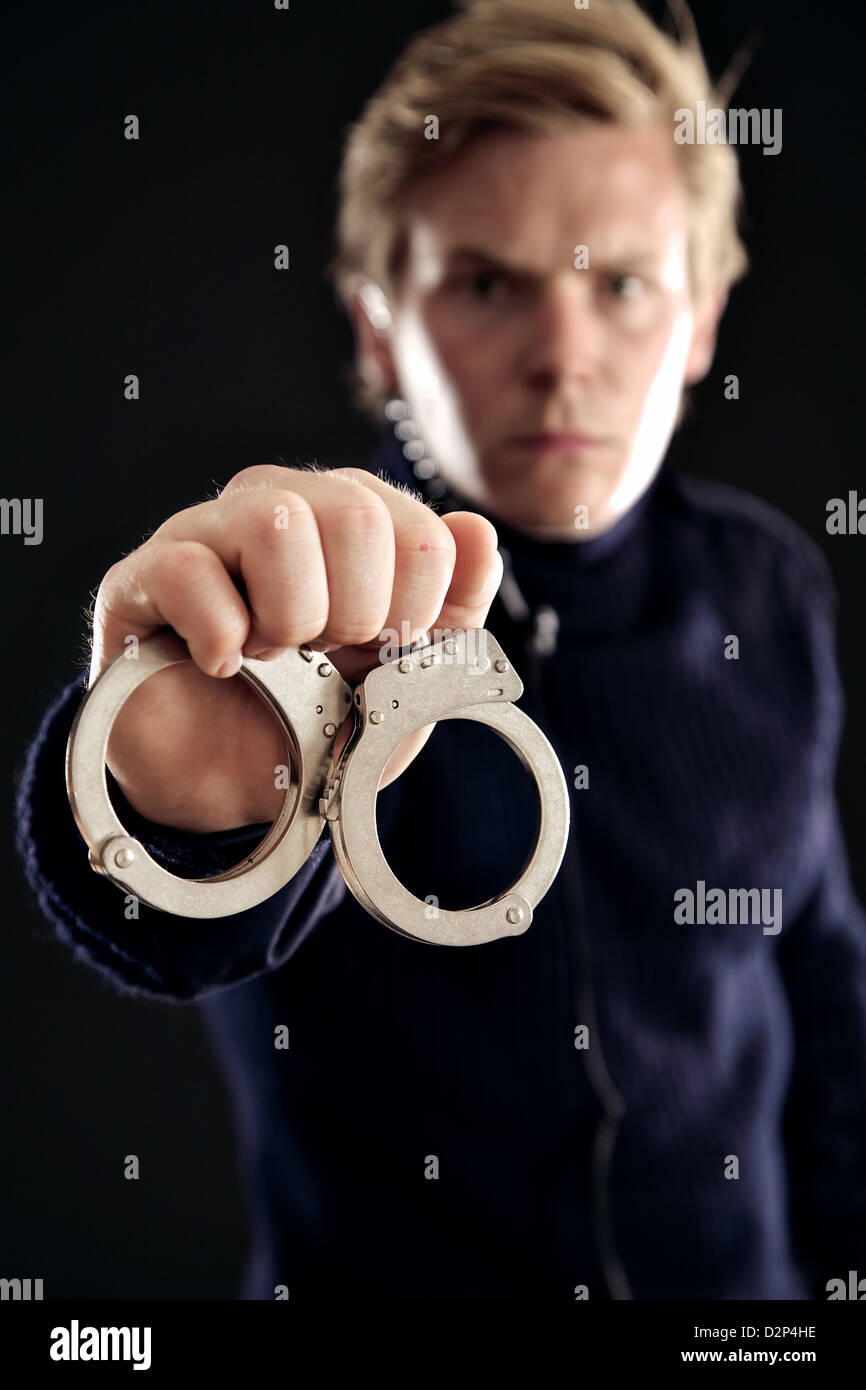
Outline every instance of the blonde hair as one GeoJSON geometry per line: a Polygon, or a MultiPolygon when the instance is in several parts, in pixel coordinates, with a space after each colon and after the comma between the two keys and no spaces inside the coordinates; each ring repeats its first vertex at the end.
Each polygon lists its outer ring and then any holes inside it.
{"type": "MultiPolygon", "coordinates": [[[[674,113],[703,99],[710,105],[722,98],[722,83],[712,88],[690,12],[682,2],[678,19],[684,30],[676,40],[659,28],[633,0],[589,0],[588,9],[576,9],[573,0],[457,0],[462,12],[425,30],[412,39],[348,133],[338,180],[339,199],[335,254],[327,266],[339,299],[347,309],[363,283],[372,280],[393,304],[406,247],[404,213],[411,187],[457,155],[476,136],[496,127],[548,133],[582,118],[637,125],[669,120],[673,139],[674,113]],[[425,122],[434,113],[438,122],[438,139],[425,138],[425,122]]],[[[677,144],[689,207],[689,277],[694,298],[712,285],[727,290],[748,269],[748,257],[737,230],[743,197],[735,150],[728,144],[677,144]]],[[[356,372],[352,380],[357,405],[380,418],[386,398],[381,389],[356,372]]]]}

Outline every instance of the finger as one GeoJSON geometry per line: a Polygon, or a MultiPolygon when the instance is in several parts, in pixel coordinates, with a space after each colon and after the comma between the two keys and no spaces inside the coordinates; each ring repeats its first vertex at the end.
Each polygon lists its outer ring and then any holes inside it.
{"type": "MultiPolygon", "coordinates": [[[[472,512],[446,513],[441,519],[450,530],[456,543],[456,560],[452,577],[443,605],[433,624],[432,640],[440,640],[435,634],[456,630],[483,628],[489,609],[502,578],[503,562],[497,547],[498,539],[494,526],[484,518],[472,512]]],[[[435,724],[428,724],[411,734],[398,745],[385,767],[380,782],[380,790],[389,785],[420,752],[432,734],[435,724]]]]}
{"type": "Polygon", "coordinates": [[[274,488],[290,477],[292,487],[308,499],[316,512],[328,576],[331,604],[327,629],[308,645],[322,652],[362,647],[376,651],[386,639],[395,645],[407,645],[427,629],[440,611],[452,578],[457,546],[449,529],[423,499],[361,469],[341,468],[324,471],[292,470],[266,465],[244,470],[229,484],[227,491],[274,488]],[[390,544],[386,527],[378,528],[377,503],[388,514],[392,536],[390,544]],[[390,602],[372,620],[387,583],[391,583],[390,602]]]}
{"type": "Polygon", "coordinates": [[[498,537],[494,526],[485,518],[472,511],[446,513],[441,519],[454,537],[457,557],[452,578],[441,609],[433,625],[440,629],[469,629],[483,627],[492,602],[501,582],[504,563],[498,549],[498,537]]]}
{"type": "Polygon", "coordinates": [[[406,646],[427,630],[441,609],[452,581],[457,557],[457,545],[452,531],[422,499],[362,470],[341,469],[340,474],[349,475],[383,500],[389,511],[394,529],[395,545],[394,576],[390,607],[387,616],[374,640],[378,646],[387,639],[396,646],[406,646]]]}
{"type": "MultiPolygon", "coordinates": [[[[327,622],[329,605],[327,576],[316,517],[308,499],[288,487],[261,487],[225,492],[217,499],[191,507],[170,518],[152,539],[193,537],[210,548],[219,558],[230,576],[242,580],[251,623],[243,649],[246,655],[258,655],[264,650],[299,645],[320,632],[327,622]]],[[[281,470],[280,482],[294,475],[288,470],[281,470]]]]}
{"type": "MultiPolygon", "coordinates": [[[[375,490],[366,488],[354,478],[354,470],[290,470],[274,466],[261,466],[243,471],[220,496],[231,508],[233,496],[244,507],[252,497],[254,505],[268,507],[268,500],[287,485],[308,504],[316,519],[321,557],[319,564],[326,581],[327,603],[322,619],[315,631],[284,633],[281,639],[269,628],[272,639],[267,645],[287,646],[306,642],[320,650],[374,640],[384,623],[390,608],[394,567],[394,529],[387,501],[375,490]]],[[[257,601],[248,583],[255,634],[265,630],[257,601]]],[[[308,566],[292,557],[301,580],[307,575],[308,566]]],[[[240,561],[246,582],[248,565],[245,555],[240,561]]],[[[286,601],[278,586],[274,592],[278,603],[286,601]]]]}
{"type": "Polygon", "coordinates": [[[187,642],[193,660],[208,674],[232,675],[240,666],[240,651],[249,627],[249,617],[241,596],[217,555],[210,548],[194,540],[149,542],[109,570],[99,590],[94,609],[90,683],[120,652],[128,649],[128,637],[143,640],[168,624],[187,642]],[[235,671],[224,669],[228,661],[235,671]]]}

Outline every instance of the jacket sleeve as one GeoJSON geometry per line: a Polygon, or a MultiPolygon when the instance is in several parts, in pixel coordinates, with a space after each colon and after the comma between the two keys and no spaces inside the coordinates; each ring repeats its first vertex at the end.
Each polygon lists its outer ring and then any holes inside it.
{"type": "MultiPolygon", "coordinates": [[[[251,910],[220,919],[191,919],[137,904],[138,918],[128,918],[128,895],[89,867],[87,846],[72,816],[65,785],[65,749],[70,727],[87,685],[84,672],[61,690],[46,712],[18,772],[16,792],[16,846],[30,887],[51,929],[46,936],[70,946],[77,960],[105,975],[119,993],[177,1002],[190,1002],[284,965],[319,922],[342,901],[347,891],[326,830],[301,870],[278,892],[251,910]]],[[[203,877],[237,864],[264,836],[266,824],[225,833],[195,834],[160,827],[136,815],[107,771],[112,800],[125,826],[164,868],[183,877],[203,877]]]]}
{"type": "Polygon", "coordinates": [[[793,1015],[795,1058],[785,1122],[790,1184],[791,1222],[795,1251],[813,1286],[813,1298],[826,1299],[828,1279],[847,1279],[852,1269],[866,1276],[866,916],[852,889],[841,826],[835,813],[823,873],[808,907],[781,941],[780,955],[793,1015]]]}
{"type": "Polygon", "coordinates": [[[847,1283],[850,1269],[866,1276],[866,916],[852,884],[844,834],[835,793],[837,758],[846,705],[836,662],[835,621],[836,593],[824,567],[808,594],[802,594],[817,699],[811,776],[802,791],[808,796],[816,849],[811,890],[797,917],[779,939],[779,961],[790,1004],[795,1058],[784,1123],[788,1159],[791,1227],[795,1251],[812,1286],[814,1299],[827,1299],[827,1280],[840,1277],[847,1283]]]}

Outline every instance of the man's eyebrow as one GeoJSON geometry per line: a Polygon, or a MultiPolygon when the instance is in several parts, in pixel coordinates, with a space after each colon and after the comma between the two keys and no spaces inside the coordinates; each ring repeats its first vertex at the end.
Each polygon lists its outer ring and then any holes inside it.
{"type": "Polygon", "coordinates": [[[486,249],[469,245],[460,245],[450,248],[445,254],[445,260],[449,265],[459,261],[483,263],[514,274],[524,274],[528,273],[525,267],[520,267],[486,249]]]}
{"type": "MultiPolygon", "coordinates": [[[[444,260],[449,267],[458,262],[483,264],[514,275],[538,274],[524,266],[517,265],[486,249],[469,245],[460,245],[450,248],[445,254],[444,260]]],[[[614,254],[593,253],[593,248],[590,244],[589,251],[589,266],[617,267],[626,265],[637,269],[658,264],[666,254],[664,249],[643,247],[623,250],[614,254]]]]}
{"type": "MultiPolygon", "coordinates": [[[[655,265],[664,259],[667,253],[665,248],[642,248],[627,249],[607,256],[600,255],[595,258],[603,263],[617,266],[626,265],[636,268],[655,265]]],[[[590,248],[590,260],[592,260],[592,248],[590,248]]]]}

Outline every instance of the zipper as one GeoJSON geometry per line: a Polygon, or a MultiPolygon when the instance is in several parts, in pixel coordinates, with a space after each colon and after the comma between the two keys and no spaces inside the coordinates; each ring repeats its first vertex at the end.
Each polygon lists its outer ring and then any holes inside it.
{"type": "MultiPolygon", "coordinates": [[[[633,1301],[630,1283],[614,1243],[610,1196],[610,1166],[619,1126],[625,1114],[625,1103],[608,1070],[601,1047],[592,981],[590,951],[579,862],[576,848],[575,819],[573,814],[562,869],[577,931],[568,932],[569,962],[578,1017],[587,1021],[593,1041],[589,1049],[582,1049],[582,1060],[589,1083],[603,1110],[595,1133],[591,1162],[591,1204],[596,1252],[612,1301],[633,1301]]],[[[540,713],[545,707],[542,684],[542,660],[556,653],[558,616],[552,608],[530,609],[515,577],[508,549],[502,544],[498,547],[503,560],[503,576],[494,604],[499,603],[509,624],[523,637],[523,653],[529,657],[527,687],[540,713]]],[[[422,482],[425,495],[442,511],[449,512],[465,506],[446,490],[436,498],[422,482]]]]}
{"type": "MultiPolygon", "coordinates": [[[[633,1301],[631,1286],[615,1245],[610,1202],[610,1168],[618,1130],[625,1113],[625,1103],[608,1070],[601,1047],[591,969],[590,948],[577,847],[574,813],[562,868],[574,929],[568,933],[570,965],[578,1020],[589,1025],[591,1047],[580,1050],[588,1081],[602,1108],[593,1143],[591,1163],[591,1202],[596,1252],[612,1301],[633,1301]]],[[[548,608],[532,612],[532,631],[523,648],[528,659],[527,676],[530,697],[539,713],[545,709],[542,679],[542,661],[556,652],[557,614],[548,608]]],[[[514,576],[508,551],[500,546],[505,568],[499,596],[510,620],[524,627],[530,612],[514,576]]]]}
{"type": "MultiPolygon", "coordinates": [[[[631,1300],[633,1296],[626,1273],[615,1247],[610,1201],[610,1167],[618,1129],[625,1112],[625,1103],[608,1070],[601,1046],[596,1010],[583,896],[573,826],[563,867],[576,923],[578,964],[576,969],[578,985],[575,995],[578,1002],[579,1020],[589,1025],[591,1046],[581,1051],[587,1076],[603,1110],[596,1130],[592,1153],[592,1211],[597,1250],[611,1300],[631,1300]]],[[[574,951],[572,963],[574,973],[574,951]]]]}

